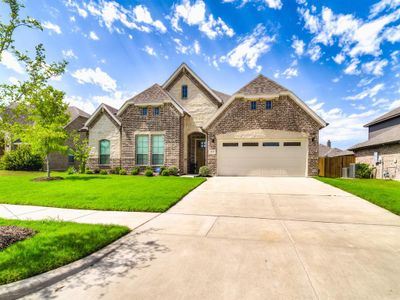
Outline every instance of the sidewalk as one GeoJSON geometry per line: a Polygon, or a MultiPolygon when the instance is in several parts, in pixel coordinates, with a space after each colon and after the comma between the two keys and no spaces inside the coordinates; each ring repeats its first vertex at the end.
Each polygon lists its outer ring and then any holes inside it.
{"type": "Polygon", "coordinates": [[[158,213],[133,212],[113,211],[86,210],[80,209],[70,209],[46,207],[40,206],[20,205],[0,204],[0,218],[27,220],[34,220],[53,219],[83,223],[98,224],[111,224],[127,226],[131,229],[134,229],[150,220],[160,214],[158,213]]]}

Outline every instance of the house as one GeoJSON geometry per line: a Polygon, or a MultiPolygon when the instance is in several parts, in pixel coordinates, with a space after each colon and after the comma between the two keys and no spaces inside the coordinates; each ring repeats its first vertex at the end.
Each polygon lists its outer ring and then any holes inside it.
{"type": "Polygon", "coordinates": [[[354,151],[357,163],[366,163],[375,168],[375,174],[376,178],[393,178],[400,179],[400,107],[398,107],[363,126],[368,128],[368,140],[353,146],[349,150],[354,151]]]}
{"type": "Polygon", "coordinates": [[[89,166],[94,169],[107,169],[121,166],[128,170],[135,166],[176,166],[184,173],[197,173],[201,166],[208,165],[213,175],[252,176],[305,176],[318,174],[318,160],[319,130],[328,124],[324,121],[291,91],[262,75],[258,76],[231,96],[211,88],[184,62],[162,85],[155,84],[125,102],[119,110],[104,104],[100,105],[87,121],[85,125],[92,150],[89,161],[89,166]]]}
{"type": "MultiPolygon", "coordinates": [[[[80,130],[84,125],[88,119],[89,119],[90,115],[82,110],[74,106],[68,106],[67,111],[70,116],[70,120],[68,124],[64,127],[67,132],[71,133],[75,131],[79,132],[82,138],[86,137],[86,132],[80,132],[80,130]]],[[[70,166],[78,167],[78,163],[74,161],[74,158],[72,154],[68,154],[66,155],[58,153],[51,153],[50,166],[52,170],[66,170],[70,166]]],[[[10,137],[3,141],[0,141],[0,155],[1,155],[8,151],[15,149],[19,145],[24,143],[18,138],[14,140],[10,137]]],[[[28,124],[25,118],[20,116],[17,122],[28,124]]],[[[72,148],[72,140],[68,140],[67,145],[72,148]]]]}
{"type": "Polygon", "coordinates": [[[332,147],[332,144],[330,140],[328,140],[327,145],[319,144],[319,176],[330,177],[342,177],[343,173],[343,168],[349,168],[351,164],[355,163],[355,157],[353,152],[346,150],[342,150],[338,148],[332,147]]]}

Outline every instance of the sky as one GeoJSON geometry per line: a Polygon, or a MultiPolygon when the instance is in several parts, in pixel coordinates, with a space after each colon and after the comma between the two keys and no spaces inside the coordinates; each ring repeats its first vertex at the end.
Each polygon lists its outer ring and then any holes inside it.
{"type": "MultiPolygon", "coordinates": [[[[182,62],[186,62],[211,88],[232,94],[260,73],[276,81],[292,91],[331,125],[320,131],[321,144],[331,139],[333,146],[345,149],[367,139],[367,129],[362,126],[382,114],[400,105],[400,0],[313,1],[309,0],[217,0],[211,1],[195,0],[164,1],[102,0],[36,0],[24,2],[26,7],[22,11],[22,15],[33,17],[42,23],[43,31],[22,28],[18,28],[15,35],[16,47],[31,54],[38,43],[44,43],[48,62],[65,59],[69,62],[65,74],[51,80],[51,84],[65,92],[67,102],[91,113],[103,102],[118,108],[129,98],[156,83],[162,84],[182,62]]],[[[7,83],[25,79],[24,67],[18,63],[10,52],[4,52],[0,62],[0,82],[7,83]]],[[[0,4],[0,17],[3,21],[8,12],[5,4],[0,4]]]]}

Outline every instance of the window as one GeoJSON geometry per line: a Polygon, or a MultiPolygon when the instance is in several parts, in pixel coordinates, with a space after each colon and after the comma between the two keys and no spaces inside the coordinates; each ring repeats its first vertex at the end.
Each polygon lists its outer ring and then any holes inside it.
{"type": "Polygon", "coordinates": [[[199,146],[201,148],[206,148],[206,141],[200,141],[199,146]]]}
{"type": "Polygon", "coordinates": [[[252,110],[256,110],[257,106],[257,102],[255,101],[251,101],[250,104],[250,109],[252,110]]]}
{"type": "Polygon", "coordinates": [[[142,116],[147,116],[148,110],[148,108],[146,107],[142,107],[141,109],[140,107],[140,112],[142,116]]]}
{"type": "Polygon", "coordinates": [[[284,146],[301,146],[301,142],[284,142],[284,146]]]}
{"type": "Polygon", "coordinates": [[[164,164],[164,136],[162,135],[152,135],[152,165],[160,165],[160,166],[164,164]]]}
{"type": "Polygon", "coordinates": [[[146,135],[140,135],[136,136],[136,164],[139,165],[147,165],[149,162],[148,158],[149,148],[149,137],[146,135]]]}
{"type": "Polygon", "coordinates": [[[108,140],[101,140],[100,143],[100,164],[109,164],[110,162],[110,141],[108,140]]]}
{"type": "Polygon", "coordinates": [[[266,147],[279,147],[279,142],[263,142],[263,146],[266,147]]]}
{"type": "Polygon", "coordinates": [[[187,99],[188,97],[188,86],[186,85],[182,85],[181,96],[182,99],[187,99]]]}
{"type": "Polygon", "coordinates": [[[222,143],[223,147],[238,147],[239,144],[237,143],[223,143],[223,145],[222,143]]]}
{"type": "Polygon", "coordinates": [[[157,116],[160,115],[160,108],[158,107],[154,107],[153,111],[153,115],[157,116]]]}
{"type": "Polygon", "coordinates": [[[68,163],[74,163],[74,154],[70,153],[68,153],[68,163]]]}
{"type": "Polygon", "coordinates": [[[260,144],[257,142],[246,142],[242,143],[242,146],[247,147],[248,146],[252,147],[253,146],[257,146],[260,144]]]}
{"type": "Polygon", "coordinates": [[[268,100],[267,102],[266,100],[266,110],[271,110],[272,108],[272,101],[268,100]]]}

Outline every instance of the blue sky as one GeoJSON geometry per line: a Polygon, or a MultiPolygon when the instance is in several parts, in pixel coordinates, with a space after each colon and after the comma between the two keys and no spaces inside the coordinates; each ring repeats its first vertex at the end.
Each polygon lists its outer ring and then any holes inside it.
{"type": "MultiPolygon", "coordinates": [[[[383,113],[400,105],[400,0],[365,1],[248,0],[178,1],[35,0],[25,1],[26,7],[22,14],[34,17],[43,24],[44,32],[20,28],[16,34],[16,45],[19,50],[32,51],[37,43],[44,43],[49,61],[66,58],[69,62],[66,74],[51,81],[53,85],[65,91],[67,101],[91,113],[102,102],[119,108],[126,99],[155,83],[163,83],[182,62],[186,63],[213,88],[231,94],[260,73],[275,80],[293,91],[331,125],[321,131],[321,142],[331,139],[334,146],[346,148],[367,138],[367,131],[362,125],[383,113]]],[[[23,79],[25,75],[23,69],[7,51],[0,62],[0,82],[10,82],[23,79]]],[[[0,17],[8,13],[4,5],[0,3],[0,17]]]]}

